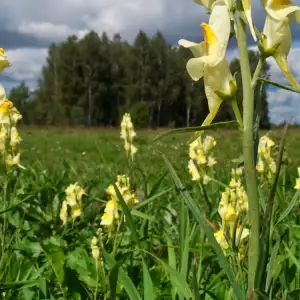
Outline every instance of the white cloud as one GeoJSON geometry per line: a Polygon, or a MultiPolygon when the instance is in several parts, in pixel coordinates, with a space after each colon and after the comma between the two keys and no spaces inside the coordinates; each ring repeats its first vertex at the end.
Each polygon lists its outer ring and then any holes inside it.
{"type": "Polygon", "coordinates": [[[22,81],[20,80],[28,81],[37,80],[41,73],[42,67],[45,62],[48,50],[47,49],[27,48],[20,48],[12,50],[8,50],[7,53],[8,58],[12,65],[13,66],[4,70],[3,74],[9,77],[13,80],[22,81]]]}
{"type": "Polygon", "coordinates": [[[26,20],[23,20],[18,26],[17,30],[21,33],[30,35],[39,38],[53,40],[59,40],[64,38],[73,33],[72,29],[67,25],[65,24],[55,24],[48,22],[38,22],[26,20]]]}

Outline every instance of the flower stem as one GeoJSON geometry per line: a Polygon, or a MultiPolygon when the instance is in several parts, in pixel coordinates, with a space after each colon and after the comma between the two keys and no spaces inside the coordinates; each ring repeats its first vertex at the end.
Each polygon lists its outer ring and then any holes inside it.
{"type": "Polygon", "coordinates": [[[248,291],[249,299],[255,299],[257,298],[254,292],[255,278],[256,271],[260,254],[259,239],[260,239],[259,214],[259,207],[255,165],[254,160],[253,133],[254,96],[254,89],[252,88],[251,75],[248,52],[245,23],[243,21],[240,15],[238,15],[237,32],[237,38],[239,51],[241,70],[243,85],[243,106],[244,130],[243,144],[244,164],[248,198],[249,204],[249,221],[251,230],[250,233],[248,259],[248,291]]]}
{"type": "Polygon", "coordinates": [[[238,122],[241,129],[243,128],[243,121],[238,105],[236,97],[232,100],[232,105],[233,111],[238,122]]]}

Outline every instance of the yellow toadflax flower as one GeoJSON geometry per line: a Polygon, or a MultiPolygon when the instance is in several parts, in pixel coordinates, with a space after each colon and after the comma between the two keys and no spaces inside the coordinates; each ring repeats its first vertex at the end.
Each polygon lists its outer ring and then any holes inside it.
{"type": "Polygon", "coordinates": [[[288,64],[287,57],[289,53],[291,46],[292,37],[291,36],[290,21],[293,20],[299,22],[300,20],[300,8],[292,3],[292,1],[286,0],[261,0],[266,10],[267,14],[263,32],[264,35],[261,40],[259,46],[260,46],[260,50],[265,57],[273,56],[278,65],[287,78],[293,86],[296,89],[300,90],[300,85],[291,73],[288,64]]]}
{"type": "Polygon", "coordinates": [[[76,182],[75,184],[71,184],[65,189],[66,198],[62,205],[61,212],[62,217],[61,218],[64,224],[65,224],[68,216],[67,215],[67,207],[68,205],[71,209],[71,218],[74,220],[81,216],[82,212],[82,198],[85,193],[84,189],[76,182]]]}
{"type": "Polygon", "coordinates": [[[128,155],[134,156],[137,151],[137,149],[133,144],[133,139],[136,135],[132,121],[131,122],[131,117],[129,113],[125,113],[122,120],[121,125],[121,137],[124,141],[124,148],[128,155]]]}
{"type": "Polygon", "coordinates": [[[192,79],[196,81],[204,77],[205,91],[208,103],[210,113],[204,121],[202,125],[209,125],[213,120],[216,115],[223,100],[231,100],[234,96],[236,92],[236,85],[229,68],[228,62],[226,60],[225,55],[231,28],[229,11],[224,2],[219,1],[212,4],[212,12],[209,20],[209,24],[203,23],[201,25],[204,31],[204,42],[199,44],[182,39],[178,43],[182,46],[190,49],[194,56],[187,62],[187,70],[192,79]]]}
{"type": "MultiPolygon", "coordinates": [[[[106,191],[111,198],[107,203],[104,212],[103,216],[101,218],[101,225],[106,226],[109,230],[113,230],[115,228],[115,224],[119,218],[119,201],[117,193],[113,185],[110,185],[106,191]]],[[[123,198],[125,203],[129,206],[131,206],[139,202],[135,194],[131,191],[130,180],[128,176],[124,175],[118,175],[117,180],[115,184],[123,198]]]]}
{"type": "Polygon", "coordinates": [[[6,93],[4,88],[2,84],[0,84],[0,104],[2,104],[6,99],[7,101],[6,93]]]}
{"type": "MultiPolygon", "coordinates": [[[[119,190],[119,191],[123,198],[126,204],[130,206],[131,205],[138,203],[138,199],[136,198],[134,193],[131,192],[130,181],[129,177],[125,175],[119,175],[118,174],[116,183],[115,183],[119,190]]],[[[113,185],[110,185],[106,190],[109,195],[117,202],[118,200],[117,194],[113,185]]]]}
{"type": "Polygon", "coordinates": [[[216,164],[216,160],[211,151],[215,147],[216,143],[215,139],[210,136],[206,136],[203,140],[201,135],[197,139],[190,143],[189,150],[189,155],[190,159],[188,165],[189,172],[191,175],[193,181],[200,182],[206,185],[210,181],[210,177],[207,175],[209,168],[216,164]]]}
{"type": "Polygon", "coordinates": [[[276,169],[276,165],[275,161],[272,156],[272,148],[275,144],[274,143],[269,137],[265,135],[265,136],[261,137],[259,142],[258,149],[258,158],[257,162],[256,169],[260,175],[261,182],[262,181],[266,181],[270,180],[275,173],[276,169]]]}
{"type": "Polygon", "coordinates": [[[244,227],[242,233],[240,223],[235,227],[239,214],[248,212],[248,198],[245,190],[242,184],[242,176],[243,170],[242,168],[232,169],[232,177],[230,181],[229,187],[222,193],[221,200],[219,204],[218,212],[221,218],[221,226],[219,230],[215,235],[216,238],[221,247],[225,250],[229,248],[227,240],[232,242],[232,240],[234,237],[234,227],[236,230],[235,234],[236,238],[235,243],[237,247],[239,247],[241,260],[244,256],[244,244],[248,235],[249,235],[249,230],[244,227]],[[225,238],[225,232],[226,234],[227,241],[225,238]]]}
{"type": "Polygon", "coordinates": [[[64,226],[67,223],[68,213],[67,209],[68,210],[67,202],[65,201],[63,201],[60,212],[60,218],[62,221],[64,226]]]}
{"type": "Polygon", "coordinates": [[[2,72],[4,68],[10,67],[11,65],[8,60],[7,57],[4,53],[4,49],[2,48],[0,48],[0,72],[2,72]]]}
{"type": "Polygon", "coordinates": [[[300,189],[300,168],[298,166],[297,172],[298,170],[298,175],[299,177],[297,178],[296,179],[296,184],[294,188],[298,190],[300,189]]]}
{"type": "Polygon", "coordinates": [[[217,241],[224,250],[228,249],[229,247],[228,243],[225,237],[225,234],[222,228],[221,228],[214,234],[217,241]]]}

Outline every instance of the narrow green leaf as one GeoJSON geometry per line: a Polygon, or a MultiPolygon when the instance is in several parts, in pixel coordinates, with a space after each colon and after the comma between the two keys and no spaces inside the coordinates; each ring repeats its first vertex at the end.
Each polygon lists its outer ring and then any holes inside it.
{"type": "Polygon", "coordinates": [[[280,216],[277,222],[274,227],[275,228],[280,222],[286,218],[296,204],[298,200],[300,192],[300,190],[297,190],[297,191],[294,196],[292,200],[289,204],[287,208],[280,216]]]}
{"type": "Polygon", "coordinates": [[[177,291],[179,295],[184,297],[187,299],[193,298],[193,294],[185,278],[175,269],[171,267],[162,260],[153,254],[145,250],[142,251],[146,252],[149,255],[156,259],[158,262],[162,264],[165,270],[170,276],[171,280],[173,283],[173,287],[177,288],[177,291]]]}
{"type": "Polygon", "coordinates": [[[153,187],[149,193],[150,194],[146,197],[149,198],[155,195],[156,191],[158,190],[161,185],[161,184],[165,178],[167,174],[167,171],[163,173],[161,177],[159,177],[155,184],[154,183],[153,187]]]}
{"type": "Polygon", "coordinates": [[[260,77],[258,78],[259,80],[272,85],[283,89],[291,91],[296,93],[300,93],[300,91],[290,86],[285,85],[275,82],[268,80],[264,78],[260,78],[260,77]]]}
{"type": "Polygon", "coordinates": [[[292,252],[286,244],[287,243],[283,242],[284,245],[287,253],[289,256],[289,257],[295,265],[297,267],[298,271],[299,273],[300,271],[300,263],[296,257],[294,256],[292,252]]]}
{"type": "Polygon", "coordinates": [[[0,214],[6,213],[7,212],[13,209],[18,207],[19,206],[23,203],[28,201],[30,199],[34,197],[31,195],[27,197],[23,200],[19,202],[18,203],[11,206],[1,211],[0,210],[0,214]]]}
{"type": "Polygon", "coordinates": [[[193,273],[192,281],[194,293],[194,296],[195,300],[201,300],[201,297],[199,292],[199,288],[197,280],[197,273],[196,266],[195,263],[192,267],[192,275],[193,273]]]}
{"type": "MultiPolygon", "coordinates": [[[[126,273],[122,268],[123,267],[119,267],[118,281],[119,281],[124,288],[130,300],[141,300],[141,298],[138,292],[133,283],[129,277],[126,273]]],[[[107,252],[104,249],[102,250],[105,261],[107,264],[109,268],[113,268],[116,264],[116,262],[112,256],[107,252]]]]}
{"type": "Polygon", "coordinates": [[[270,285],[271,285],[272,279],[274,272],[276,260],[279,248],[280,242],[281,241],[277,241],[277,242],[272,250],[272,251],[269,263],[267,269],[267,273],[266,286],[265,291],[269,291],[270,285]]]}
{"type": "Polygon", "coordinates": [[[125,202],[116,184],[113,184],[115,190],[120,204],[126,218],[126,223],[125,223],[129,228],[131,230],[131,234],[134,241],[139,245],[139,241],[137,235],[136,228],[131,214],[130,210],[128,206],[125,202]]]}
{"type": "Polygon", "coordinates": [[[153,284],[152,281],[149,271],[144,259],[143,258],[143,263],[142,261],[143,267],[143,277],[144,295],[144,300],[153,300],[154,298],[153,284]]]}
{"type": "Polygon", "coordinates": [[[152,222],[156,222],[155,217],[151,216],[148,215],[135,209],[132,209],[131,212],[131,214],[138,217],[152,222]]]}
{"type": "Polygon", "coordinates": [[[120,264],[118,263],[116,263],[111,270],[109,276],[110,294],[110,298],[113,300],[117,299],[116,298],[116,294],[117,286],[119,271],[120,264]]]}
{"type": "Polygon", "coordinates": [[[229,121],[227,122],[222,122],[216,123],[206,126],[200,126],[192,127],[180,128],[164,132],[156,136],[153,140],[154,141],[156,141],[164,137],[174,134],[192,132],[202,131],[205,130],[212,129],[225,128],[223,127],[230,128],[238,128],[239,126],[238,122],[236,121],[229,121]]]}
{"type": "Polygon", "coordinates": [[[240,300],[245,299],[245,295],[242,292],[235,278],[234,273],[229,264],[220,246],[216,240],[213,233],[211,229],[206,222],[204,213],[200,209],[197,202],[195,201],[185,189],[174,169],[167,157],[163,154],[163,158],[173,178],[175,184],[184,198],[186,202],[192,213],[204,231],[209,241],[212,245],[217,255],[218,260],[220,265],[224,270],[227,276],[229,281],[231,284],[236,297],[240,300]]]}
{"type": "Polygon", "coordinates": [[[136,209],[138,209],[142,207],[147,205],[153,201],[157,199],[163,195],[171,191],[172,189],[173,188],[168,188],[170,189],[165,190],[155,194],[155,195],[152,196],[141,202],[140,202],[133,207],[136,209]]]}
{"type": "Polygon", "coordinates": [[[185,230],[184,235],[181,237],[183,241],[183,248],[181,252],[181,262],[180,273],[181,273],[183,277],[187,279],[189,263],[189,250],[190,234],[189,230],[190,230],[188,214],[185,210],[181,211],[186,215],[185,230]]]}

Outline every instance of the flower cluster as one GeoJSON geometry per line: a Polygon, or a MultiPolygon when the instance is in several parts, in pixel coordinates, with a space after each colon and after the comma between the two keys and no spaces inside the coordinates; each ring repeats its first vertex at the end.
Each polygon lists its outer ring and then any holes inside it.
{"type": "Polygon", "coordinates": [[[63,201],[60,213],[60,218],[65,226],[66,222],[67,224],[68,218],[68,206],[70,207],[71,211],[71,218],[74,220],[81,216],[82,212],[82,198],[85,193],[84,189],[77,183],[73,184],[70,184],[65,191],[66,197],[67,198],[63,201]]]}
{"type": "MultiPolygon", "coordinates": [[[[114,229],[115,224],[119,218],[119,209],[118,196],[114,186],[110,185],[106,191],[110,198],[110,199],[107,203],[105,208],[104,213],[101,219],[101,225],[108,227],[110,229],[114,229]]],[[[129,177],[125,175],[118,175],[117,180],[115,184],[124,200],[127,205],[131,206],[139,202],[135,195],[131,190],[130,181],[129,177]]]]}
{"type": "Polygon", "coordinates": [[[136,135],[132,121],[131,122],[131,117],[129,113],[125,113],[122,120],[121,125],[121,137],[124,141],[124,148],[128,155],[134,156],[137,151],[137,149],[133,144],[133,139],[136,135]]]}
{"type": "MultiPolygon", "coordinates": [[[[18,110],[14,106],[12,102],[7,99],[4,87],[0,84],[0,152],[4,160],[6,167],[17,166],[23,168],[20,164],[20,148],[17,146],[21,143],[21,139],[16,127],[17,123],[22,117],[18,110]]],[[[0,72],[5,68],[11,66],[4,54],[4,50],[0,47],[0,72]]]]}
{"type": "Polygon", "coordinates": [[[246,241],[250,231],[246,228],[242,228],[239,223],[237,225],[239,215],[248,211],[248,199],[247,194],[243,186],[241,181],[243,169],[239,168],[236,169],[232,169],[232,177],[230,181],[229,187],[222,193],[221,202],[220,200],[218,211],[221,218],[221,225],[219,230],[214,234],[218,242],[225,251],[230,247],[228,241],[232,241],[234,234],[236,237],[235,244],[239,244],[240,254],[242,254],[243,245],[246,241]],[[236,232],[233,231],[236,227],[236,232]]]}
{"type": "Polygon", "coordinates": [[[190,159],[188,164],[188,168],[193,180],[194,181],[206,184],[210,181],[210,177],[207,175],[209,167],[211,167],[216,164],[216,160],[212,153],[212,149],[215,147],[216,143],[215,139],[210,136],[206,136],[203,140],[200,135],[196,140],[191,143],[189,149],[189,155],[190,159]]]}
{"type": "Polygon", "coordinates": [[[261,137],[259,142],[258,149],[258,158],[256,168],[259,174],[262,181],[271,179],[276,170],[276,164],[271,154],[272,147],[274,146],[274,142],[267,136],[266,135],[262,137],[261,137]]]}

